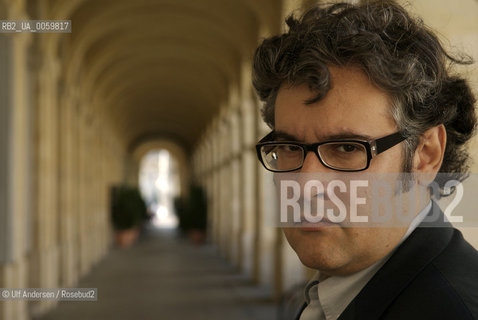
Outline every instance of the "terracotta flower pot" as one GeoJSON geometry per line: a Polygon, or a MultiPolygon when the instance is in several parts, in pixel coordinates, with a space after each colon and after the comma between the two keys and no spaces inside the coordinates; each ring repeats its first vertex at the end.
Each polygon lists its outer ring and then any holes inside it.
{"type": "Polygon", "coordinates": [[[138,237],[139,233],[139,229],[138,227],[134,227],[134,228],[123,230],[116,230],[115,235],[115,241],[117,246],[121,248],[128,248],[132,246],[134,244],[138,237]]]}
{"type": "Polygon", "coordinates": [[[188,236],[191,242],[196,245],[199,245],[204,243],[206,239],[206,234],[203,230],[197,229],[192,229],[188,231],[188,236]]]}

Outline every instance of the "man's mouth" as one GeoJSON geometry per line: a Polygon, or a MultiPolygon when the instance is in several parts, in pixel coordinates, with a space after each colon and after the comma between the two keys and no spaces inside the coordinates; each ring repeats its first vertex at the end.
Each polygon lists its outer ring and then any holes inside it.
{"type": "Polygon", "coordinates": [[[334,227],[338,227],[341,225],[338,223],[331,222],[331,221],[324,217],[318,222],[312,222],[308,221],[305,217],[301,216],[301,221],[296,223],[295,222],[295,227],[297,227],[303,230],[304,231],[317,231],[325,229],[324,228],[334,227]]]}

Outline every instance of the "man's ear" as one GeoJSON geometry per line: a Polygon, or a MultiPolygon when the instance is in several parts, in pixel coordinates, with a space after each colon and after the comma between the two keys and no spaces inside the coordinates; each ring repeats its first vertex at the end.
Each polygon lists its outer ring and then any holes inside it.
{"type": "Polygon", "coordinates": [[[420,137],[420,140],[415,152],[413,160],[412,172],[421,173],[432,173],[433,175],[432,181],[442,165],[446,144],[446,130],[443,124],[427,129],[420,137]]]}

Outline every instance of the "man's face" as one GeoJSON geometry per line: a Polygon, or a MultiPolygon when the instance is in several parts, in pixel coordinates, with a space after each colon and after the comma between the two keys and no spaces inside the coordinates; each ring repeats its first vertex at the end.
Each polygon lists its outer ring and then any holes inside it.
{"type": "MultiPolygon", "coordinates": [[[[298,141],[311,143],[329,140],[333,136],[367,136],[376,139],[396,132],[397,128],[390,114],[390,103],[388,95],[374,86],[363,72],[355,68],[329,67],[331,78],[331,88],[323,99],[308,106],[303,102],[313,97],[314,93],[309,90],[307,85],[291,87],[285,85],[281,87],[276,98],[275,111],[275,130],[294,137],[298,141]]],[[[319,270],[326,275],[345,275],[364,269],[388,254],[399,243],[407,228],[359,228],[335,226],[319,228],[284,228],[283,230],[288,241],[304,265],[319,270]]],[[[399,144],[374,158],[366,172],[401,172],[403,161],[402,144],[399,144]]],[[[310,173],[335,172],[321,164],[314,153],[308,152],[300,173],[310,173]]]]}

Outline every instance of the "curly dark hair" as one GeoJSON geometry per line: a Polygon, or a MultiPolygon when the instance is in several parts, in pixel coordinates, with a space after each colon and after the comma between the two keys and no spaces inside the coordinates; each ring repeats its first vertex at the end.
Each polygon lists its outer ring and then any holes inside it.
{"type": "Polygon", "coordinates": [[[327,94],[331,83],[328,65],[343,66],[356,66],[366,73],[372,83],[389,95],[392,102],[391,113],[399,129],[404,131],[409,137],[405,142],[405,153],[404,172],[410,172],[413,155],[422,134],[431,127],[444,124],[447,134],[447,144],[440,172],[463,176],[469,169],[469,154],[464,146],[474,133],[477,121],[474,108],[475,99],[466,80],[451,74],[451,67],[456,64],[472,64],[472,59],[465,55],[451,55],[444,49],[436,35],[419,19],[410,16],[405,9],[393,1],[370,1],[357,5],[346,3],[316,6],[308,10],[298,19],[291,16],[286,19],[289,30],[284,34],[265,39],[255,52],[253,64],[253,84],[260,98],[265,104],[262,110],[264,121],[274,129],[274,105],[278,90],[285,83],[292,85],[307,84],[317,95],[305,103],[314,103],[327,94]]]}

